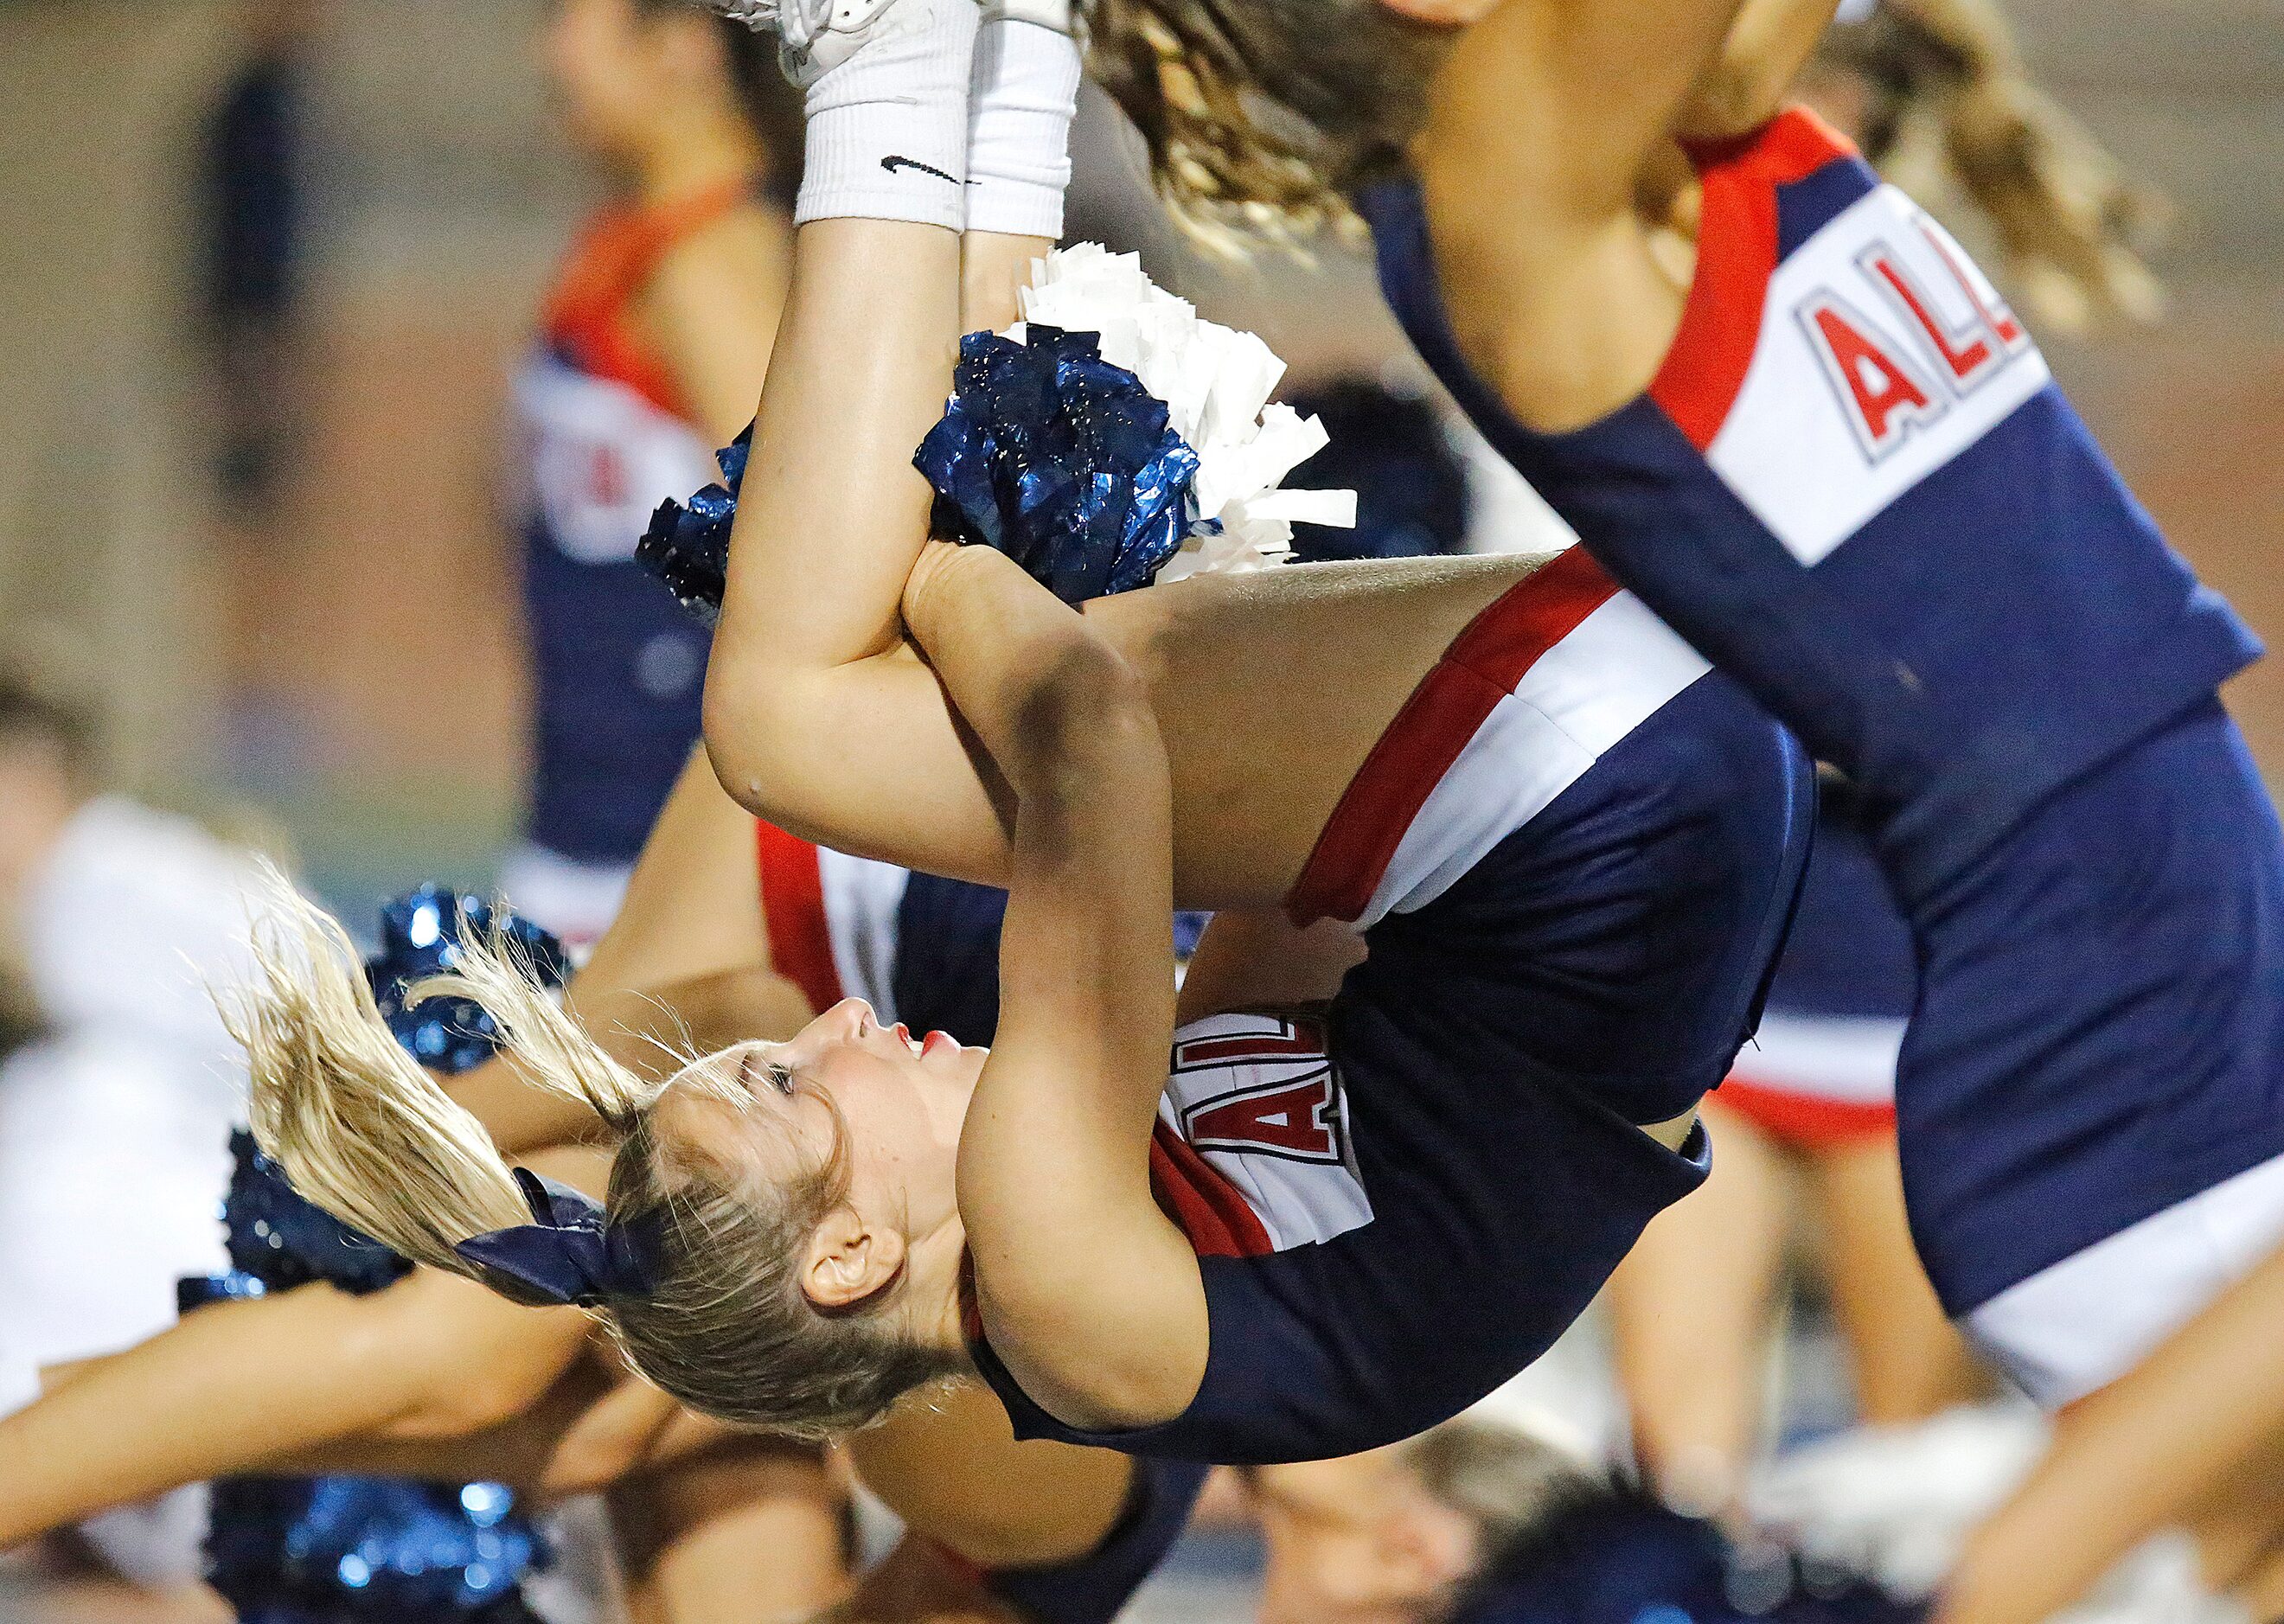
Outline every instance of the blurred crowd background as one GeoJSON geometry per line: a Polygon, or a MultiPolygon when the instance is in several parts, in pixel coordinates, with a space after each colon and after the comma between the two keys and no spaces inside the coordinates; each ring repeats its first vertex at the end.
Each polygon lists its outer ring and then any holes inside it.
{"type": "MultiPolygon", "coordinates": [[[[38,643],[98,687],[127,781],[171,800],[256,812],[294,847],[318,889],[364,916],[372,898],[425,877],[483,883],[519,816],[524,685],[506,485],[513,463],[505,394],[551,269],[591,199],[590,180],[555,135],[530,40],[546,0],[0,0],[0,638],[38,643]]],[[[2284,6],[2274,0],[2152,0],[2125,7],[2022,0],[2012,8],[2034,72],[2178,211],[2163,256],[2171,306],[2157,326],[2050,343],[2059,372],[2128,478],[2197,567],[2270,636],[2284,630],[2284,465],[2272,450],[2284,429],[2284,6]]],[[[1198,262],[1151,218],[1134,155],[1103,116],[1085,141],[1077,228],[1146,248],[1154,269],[1220,318],[1260,328],[1302,374],[1345,363],[1409,371],[1365,278],[1336,254],[1248,271],[1198,262]]],[[[2269,770],[2284,772],[2284,674],[2268,661],[2230,696],[2269,770]]]]}
{"type": "MultiPolygon", "coordinates": [[[[352,922],[418,880],[487,888],[523,814],[528,691],[508,391],[554,268],[598,193],[556,131],[532,42],[549,0],[0,0],[0,653],[30,660],[93,699],[115,783],[277,849],[352,922]]],[[[2138,493],[2201,572],[2270,637],[2284,634],[2284,0],[2143,0],[2131,6],[2017,0],[2010,6],[2033,74],[2171,204],[2163,319],[2080,340],[2045,334],[2056,371],[2138,493]]],[[[1157,215],[1127,135],[1097,100],[1083,120],[1072,234],[1142,249],[1154,273],[1221,321],[1261,331],[1303,383],[1359,372],[1426,393],[1360,263],[1335,250],[1236,266],[1193,252],[1157,215]]],[[[1621,1433],[1592,1330],[1536,1377],[1535,1398],[1592,1443],[1621,1433]]],[[[1811,1304],[1798,1321],[1781,1426],[1796,1437],[1845,1420],[1850,1401],[1811,1304]]],[[[1206,1619],[1209,1596],[1241,1595],[1247,1553],[1208,1538],[1149,1605],[1151,1617],[1206,1619]]],[[[1477,465],[1474,524],[1486,544],[1522,545],[1554,522],[1508,474],[1477,465]]],[[[2239,680],[2229,697],[2272,780],[2284,775],[2284,668],[2270,660],[2239,680]]]]}

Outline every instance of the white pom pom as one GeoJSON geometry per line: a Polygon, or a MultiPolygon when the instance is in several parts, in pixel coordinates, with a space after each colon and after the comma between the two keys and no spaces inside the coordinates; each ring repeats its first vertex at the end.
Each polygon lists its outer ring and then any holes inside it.
{"type": "Polygon", "coordinates": [[[1290,556],[1291,526],[1297,521],[1351,528],[1356,519],[1353,491],[1284,491],[1280,482],[1329,441],[1321,422],[1271,400],[1286,366],[1258,336],[1201,319],[1193,306],[1152,284],[1136,254],[1114,254],[1094,243],[1052,251],[1034,266],[1033,285],[1021,292],[1021,321],[1005,336],[1025,343],[1029,322],[1099,334],[1103,358],[1137,375],[1145,388],[1168,405],[1170,426],[1196,451],[1201,464],[1190,502],[1191,535],[1155,578],[1163,582],[1201,573],[1240,572],[1280,564],[1290,556]]]}

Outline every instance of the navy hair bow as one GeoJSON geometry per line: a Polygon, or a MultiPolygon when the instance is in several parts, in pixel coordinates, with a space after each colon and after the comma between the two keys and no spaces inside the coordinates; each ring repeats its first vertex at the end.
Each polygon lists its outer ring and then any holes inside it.
{"type": "Polygon", "coordinates": [[[526,1306],[593,1306],[607,1297],[641,1297],[654,1290],[660,1278],[659,1230],[654,1215],[630,1224],[606,1223],[601,1205],[577,1191],[519,1167],[512,1173],[535,1222],[474,1237],[454,1246],[458,1256],[482,1269],[488,1286],[526,1306]]]}

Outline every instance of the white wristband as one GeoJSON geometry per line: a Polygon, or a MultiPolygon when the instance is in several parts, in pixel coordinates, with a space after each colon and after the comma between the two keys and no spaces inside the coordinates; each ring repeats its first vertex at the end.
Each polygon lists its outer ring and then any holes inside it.
{"type": "Polygon", "coordinates": [[[978,20],[975,0],[896,0],[880,13],[880,32],[864,41],[846,60],[823,73],[808,89],[803,176],[795,206],[795,223],[832,217],[864,217],[910,221],[961,230],[966,220],[968,97],[978,20]]]}
{"type": "Polygon", "coordinates": [[[1067,32],[996,5],[984,22],[974,52],[973,107],[969,126],[967,227],[971,230],[1058,239],[1062,233],[1064,194],[1070,178],[1069,137],[1082,70],[1079,47],[1067,32]]]}

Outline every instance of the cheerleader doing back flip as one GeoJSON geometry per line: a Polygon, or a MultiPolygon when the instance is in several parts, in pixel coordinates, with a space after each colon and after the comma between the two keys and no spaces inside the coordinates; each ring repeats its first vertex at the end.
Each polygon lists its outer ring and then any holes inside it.
{"type": "Polygon", "coordinates": [[[645,1374],[695,1408],[760,1426],[817,1434],[867,1425],[903,1392],[973,1364],[1029,1434],[1222,1462],[1320,1458],[1405,1438],[1456,1412],[1534,1358],[1583,1307],[1647,1220],[1703,1176],[1694,1107],[1749,1031],[1805,856],[1813,779],[1792,740],[1582,555],[1290,568],[1134,590],[1074,613],[992,549],[935,544],[912,450],[943,413],[960,332],[1012,316],[1017,270],[1051,238],[1076,52],[1051,26],[996,17],[984,44],[1007,66],[968,106],[979,16],[969,0],[894,0],[841,14],[854,34],[783,20],[808,90],[808,147],[792,286],[754,443],[708,687],[708,748],[731,793],[781,827],[864,856],[1007,886],[997,1041],[989,1051],[884,1028],[855,1000],[830,1009],[792,1041],[700,1055],[661,1088],[641,1083],[500,960],[471,957],[466,978],[538,1080],[590,1099],[621,1139],[605,1211],[510,1172],[487,1139],[374,1026],[314,919],[310,954],[273,942],[268,990],[240,1020],[254,1060],[257,1131],[307,1194],[402,1252],[531,1300],[599,1306],[645,1374]],[[1167,925],[1175,900],[1244,912],[1215,924],[1243,972],[1193,978],[1218,995],[1177,1032],[1167,925]],[[1028,119],[1002,138],[998,84],[1028,119]]]}

